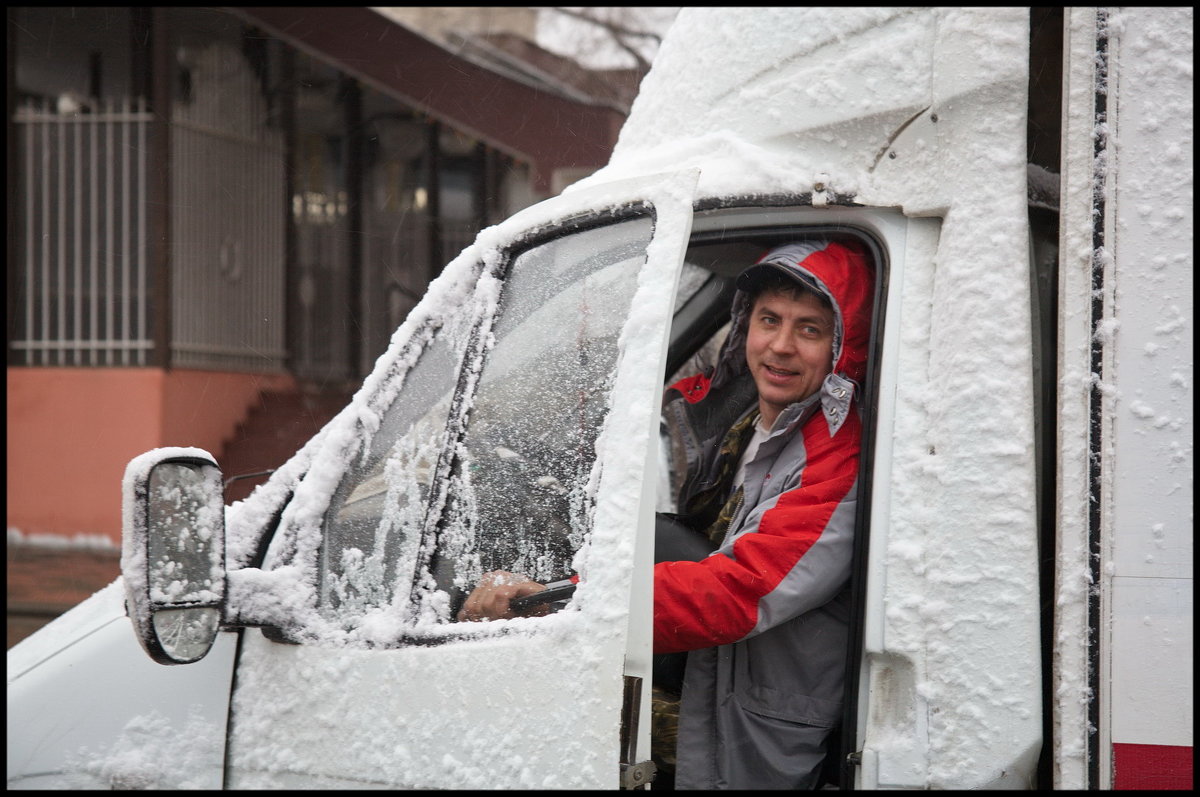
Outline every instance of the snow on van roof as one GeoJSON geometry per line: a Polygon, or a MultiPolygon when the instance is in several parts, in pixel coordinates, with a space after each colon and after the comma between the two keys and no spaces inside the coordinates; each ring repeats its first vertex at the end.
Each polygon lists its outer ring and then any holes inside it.
{"type": "MultiPolygon", "coordinates": [[[[824,192],[883,207],[901,204],[900,196],[913,196],[911,158],[929,160],[929,185],[921,188],[933,205],[948,205],[945,169],[961,159],[938,144],[937,118],[954,125],[956,116],[978,117],[980,98],[955,105],[958,97],[1002,91],[1024,97],[1026,42],[999,39],[993,34],[1025,9],[894,8],[890,7],[836,8],[789,7],[745,9],[687,7],[680,12],[640,90],[607,167],[568,189],[575,190],[619,177],[699,166],[701,170],[699,197],[824,192]],[[889,160],[906,159],[904,194],[894,188],[889,160]]],[[[982,145],[975,137],[954,136],[953,145],[982,145]]],[[[1003,117],[1001,104],[990,109],[989,118],[1003,117]]]]}

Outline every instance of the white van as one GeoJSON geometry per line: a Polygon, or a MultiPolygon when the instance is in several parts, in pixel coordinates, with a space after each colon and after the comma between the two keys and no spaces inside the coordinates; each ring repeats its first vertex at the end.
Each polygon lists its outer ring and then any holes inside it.
{"type": "Polygon", "coordinates": [[[865,415],[847,704],[828,788],[1094,788],[1191,784],[1192,264],[1191,260],[1191,9],[871,8],[684,8],[642,87],[609,166],[560,195],[483,231],[437,278],[349,405],[248,499],[223,508],[219,465],[201,449],[158,449],[133,460],[126,474],[123,578],[8,652],[8,788],[654,788],[648,753],[654,512],[672,509],[658,407],[664,385],[696,363],[723,333],[735,275],[770,245],[817,235],[852,238],[868,248],[878,277],[865,415]],[[481,573],[499,567],[547,581],[578,573],[548,614],[486,623],[453,623],[456,605],[481,573]]]}

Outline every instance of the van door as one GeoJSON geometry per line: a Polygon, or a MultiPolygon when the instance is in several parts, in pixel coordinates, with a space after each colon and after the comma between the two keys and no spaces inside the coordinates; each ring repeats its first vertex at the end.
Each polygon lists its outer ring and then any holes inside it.
{"type": "MultiPolygon", "coordinates": [[[[238,658],[226,783],[232,787],[611,788],[618,786],[623,758],[649,758],[648,722],[622,727],[622,704],[650,674],[650,576],[659,384],[676,283],[690,227],[693,175],[637,181],[557,198],[486,231],[437,280],[347,411],[326,428],[323,443],[285,510],[262,567],[229,572],[231,612],[269,629],[244,631],[238,658]],[[579,586],[564,607],[546,615],[483,623],[454,622],[458,606],[484,572],[513,571],[541,581],[574,580],[579,586]]],[[[639,701],[625,705],[630,717],[648,716],[648,684],[639,701]]]]}

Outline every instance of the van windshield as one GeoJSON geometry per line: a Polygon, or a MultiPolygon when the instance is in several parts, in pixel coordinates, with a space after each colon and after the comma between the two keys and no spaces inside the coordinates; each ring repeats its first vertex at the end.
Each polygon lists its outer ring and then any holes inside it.
{"type": "Polygon", "coordinates": [[[321,571],[321,603],[328,616],[349,628],[374,608],[408,605],[420,618],[447,622],[457,610],[457,602],[485,572],[501,568],[547,581],[573,573],[572,560],[589,533],[595,442],[608,411],[621,334],[653,231],[653,216],[646,210],[612,224],[574,232],[525,249],[508,263],[491,331],[485,322],[483,358],[470,357],[461,376],[469,319],[454,319],[453,329],[436,331],[404,378],[403,388],[384,414],[366,455],[348,467],[326,512],[321,571]],[[438,485],[439,460],[451,462],[447,484],[438,485]],[[426,517],[433,505],[441,511],[441,519],[426,517]],[[464,406],[465,424],[451,415],[464,406]],[[449,430],[466,428],[460,440],[449,430]],[[455,402],[456,386],[464,395],[455,402]]]}

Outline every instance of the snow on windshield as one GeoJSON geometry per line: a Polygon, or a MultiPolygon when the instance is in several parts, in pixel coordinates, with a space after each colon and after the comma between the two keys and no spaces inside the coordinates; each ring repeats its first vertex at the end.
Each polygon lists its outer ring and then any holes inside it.
{"type": "MultiPolygon", "coordinates": [[[[243,785],[268,785],[290,754],[276,748],[286,736],[288,749],[319,757],[326,772],[369,772],[385,782],[464,787],[612,786],[614,781],[633,540],[647,458],[629,453],[647,450],[656,426],[660,367],[647,367],[661,356],[674,291],[675,273],[687,232],[690,191],[654,180],[634,193],[630,186],[600,189],[585,204],[597,208],[622,205],[647,191],[656,208],[654,241],[644,247],[649,225],[642,221],[642,252],[635,258],[623,247],[613,248],[613,258],[627,279],[613,282],[607,275],[590,285],[592,292],[565,291],[568,304],[604,297],[595,292],[607,284],[627,295],[603,324],[573,312],[555,318],[545,342],[555,342],[564,323],[574,335],[584,328],[609,339],[619,330],[616,347],[622,362],[611,390],[626,399],[609,412],[594,446],[605,468],[588,470],[583,488],[595,503],[591,537],[570,563],[582,578],[571,608],[545,617],[477,624],[445,623],[443,618],[407,617],[390,605],[364,612],[351,632],[308,608],[316,605],[316,576],[310,565],[320,541],[322,511],[335,485],[334,468],[351,465],[357,449],[342,442],[355,436],[355,423],[376,403],[364,387],[347,411],[327,427],[323,444],[283,521],[290,536],[276,541],[274,562],[230,573],[230,601],[244,613],[303,620],[297,636],[306,642],[286,658],[245,654],[240,670],[237,715],[244,738],[271,742],[235,745],[240,769],[265,773],[243,785]],[[445,641],[433,647],[410,646],[379,653],[361,649],[362,643],[393,640],[405,630],[445,641]],[[349,741],[333,756],[308,706],[336,715],[340,734],[349,741]],[[548,695],[589,695],[589,707],[563,713],[548,695]],[[538,738],[528,738],[528,721],[537,710],[538,738]],[[639,266],[644,262],[672,265],[654,273],[639,266]],[[445,752],[444,760],[427,755],[432,748],[445,752]],[[369,690],[351,686],[367,679],[369,690]]],[[[465,272],[523,233],[581,205],[573,199],[521,219],[508,230],[490,230],[449,269],[465,272]]],[[[408,363],[398,365],[409,333],[403,327],[369,383],[380,393],[395,395],[389,370],[402,374],[408,363]]],[[[460,291],[443,303],[419,307],[416,316],[449,315],[477,300],[460,291]]],[[[502,373],[523,366],[519,357],[502,361],[502,373]]],[[[244,533],[238,516],[229,523],[229,535],[244,533]]],[[[539,316],[525,308],[517,313],[524,320],[539,316]]],[[[497,448],[489,442],[479,455],[497,448]]]]}
{"type": "MultiPolygon", "coordinates": [[[[426,296],[393,336],[390,346],[349,405],[248,500],[230,506],[227,517],[230,604],[245,618],[289,620],[286,625],[304,627],[306,637],[341,645],[354,640],[315,611],[319,577],[315,565],[319,557],[323,515],[344,471],[365,454],[385,412],[401,390],[419,352],[438,328],[454,329],[455,349],[464,350],[471,320],[493,314],[499,301],[501,283],[493,276],[511,242],[543,229],[560,218],[625,205],[645,197],[662,205],[683,199],[690,205],[690,188],[677,198],[673,184],[657,178],[648,182],[641,180],[618,181],[596,189],[583,198],[562,198],[529,208],[505,222],[481,232],[476,242],[453,260],[430,286],[426,296]],[[257,545],[256,536],[292,490],[297,494],[290,500],[269,556],[262,568],[244,568],[257,545]]],[[[365,617],[356,633],[394,638],[403,615],[383,608],[379,617],[365,617]]],[[[639,358],[658,354],[638,354],[649,342],[630,335],[628,325],[618,344],[622,359],[636,369],[639,358]]],[[[659,215],[655,227],[669,231],[676,223],[659,215]]],[[[629,438],[628,433],[619,428],[611,432],[620,439],[629,438]]],[[[627,324],[638,324],[636,312],[627,324]]],[[[467,375],[477,379],[475,367],[467,375]]]]}

